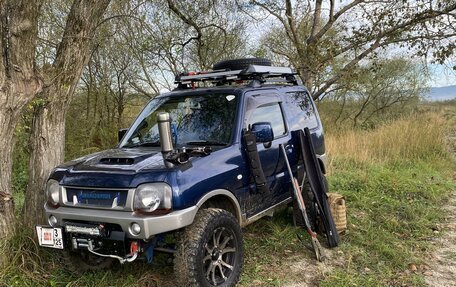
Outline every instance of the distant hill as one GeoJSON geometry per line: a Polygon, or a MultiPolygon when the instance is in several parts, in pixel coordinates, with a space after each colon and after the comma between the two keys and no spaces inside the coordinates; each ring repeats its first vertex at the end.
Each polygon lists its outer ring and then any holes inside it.
{"type": "Polygon", "coordinates": [[[430,88],[430,90],[425,96],[426,99],[430,101],[442,101],[456,99],[456,85],[452,85],[450,86],[438,87],[434,87],[430,88]]]}

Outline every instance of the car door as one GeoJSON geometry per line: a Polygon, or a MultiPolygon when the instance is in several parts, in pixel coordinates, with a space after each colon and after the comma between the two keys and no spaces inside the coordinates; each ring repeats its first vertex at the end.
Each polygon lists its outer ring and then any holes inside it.
{"type": "Polygon", "coordinates": [[[247,216],[255,214],[287,198],[288,189],[283,188],[286,183],[285,168],[286,168],[283,155],[280,149],[280,144],[284,144],[287,149],[290,149],[290,137],[283,112],[282,101],[278,94],[274,91],[251,92],[246,94],[246,99],[243,128],[249,130],[252,124],[260,122],[270,122],[274,135],[273,141],[269,144],[257,143],[257,148],[262,168],[267,181],[269,193],[265,194],[258,191],[252,177],[250,181],[249,196],[251,203],[247,205],[247,216]]]}

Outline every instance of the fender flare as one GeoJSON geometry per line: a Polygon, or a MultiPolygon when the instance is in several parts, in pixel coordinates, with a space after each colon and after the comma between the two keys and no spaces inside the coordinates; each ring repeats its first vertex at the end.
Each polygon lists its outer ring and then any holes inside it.
{"type": "Polygon", "coordinates": [[[226,196],[234,206],[236,210],[236,212],[235,216],[240,224],[242,225],[242,223],[244,220],[241,210],[240,205],[237,199],[232,192],[229,191],[225,189],[217,189],[207,193],[197,202],[196,206],[200,209],[206,201],[215,196],[220,196],[218,195],[226,196]]]}

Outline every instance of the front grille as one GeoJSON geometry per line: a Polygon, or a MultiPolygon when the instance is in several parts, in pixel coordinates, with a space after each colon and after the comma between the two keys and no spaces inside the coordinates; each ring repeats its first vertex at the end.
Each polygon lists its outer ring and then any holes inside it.
{"type": "Polygon", "coordinates": [[[68,204],[77,205],[105,207],[125,207],[127,199],[128,194],[128,190],[108,190],[102,189],[80,188],[66,187],[66,192],[67,200],[68,204]]]}

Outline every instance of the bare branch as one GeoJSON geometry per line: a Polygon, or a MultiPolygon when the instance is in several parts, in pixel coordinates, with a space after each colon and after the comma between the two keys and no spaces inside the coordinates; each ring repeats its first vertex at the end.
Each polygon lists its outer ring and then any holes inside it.
{"type": "Polygon", "coordinates": [[[174,2],[174,0],[167,0],[168,6],[183,22],[192,27],[196,30],[197,34],[197,36],[196,37],[192,37],[193,39],[198,40],[202,37],[202,33],[201,29],[193,20],[193,19],[186,16],[178,9],[174,2]]]}
{"type": "Polygon", "coordinates": [[[333,21],[334,17],[334,11],[335,5],[334,0],[330,0],[330,6],[329,21],[333,21]]]}
{"type": "MultiPolygon", "coordinates": [[[[312,28],[311,30],[309,39],[310,39],[314,38],[317,32],[318,26],[320,25],[321,19],[321,12],[322,0],[316,0],[315,9],[313,16],[313,21],[312,28]]],[[[308,39],[308,43],[310,42],[308,39]]]]}
{"type": "MultiPolygon", "coordinates": [[[[363,0],[356,0],[345,6],[335,14],[331,17],[329,19],[327,23],[316,33],[316,31],[312,30],[313,32],[307,40],[308,45],[309,44],[316,41],[322,37],[325,33],[327,33],[334,23],[340,17],[348,11],[357,5],[363,2],[363,0]]],[[[314,16],[314,24],[312,29],[316,28],[315,24],[316,18],[316,16],[314,16]]],[[[331,4],[333,4],[333,1],[331,1],[331,4]]],[[[321,0],[320,3],[321,5],[321,0]]]]}
{"type": "Polygon", "coordinates": [[[287,23],[283,17],[278,13],[274,11],[266,5],[255,0],[252,0],[251,3],[261,7],[261,8],[265,10],[270,14],[272,15],[282,23],[284,27],[288,29],[287,23]]]}
{"type": "Polygon", "coordinates": [[[344,73],[348,71],[352,68],[373,51],[379,47],[380,47],[382,37],[381,39],[380,34],[379,36],[373,44],[367,49],[353,59],[347,64],[338,72],[335,75],[325,82],[325,84],[321,87],[313,94],[313,98],[316,99],[320,97],[326,90],[338,80],[341,78],[344,73]]]}
{"type": "Polygon", "coordinates": [[[302,54],[303,50],[302,44],[298,36],[298,32],[297,32],[294,18],[292,8],[291,0],[286,0],[286,14],[289,27],[290,28],[292,37],[293,37],[292,40],[294,42],[298,49],[298,53],[302,54]]]}

